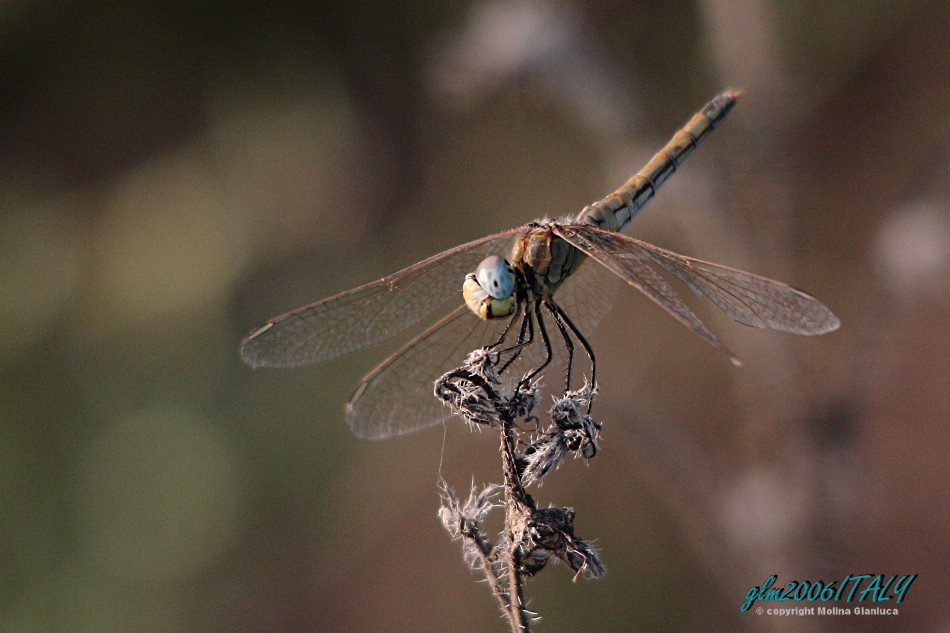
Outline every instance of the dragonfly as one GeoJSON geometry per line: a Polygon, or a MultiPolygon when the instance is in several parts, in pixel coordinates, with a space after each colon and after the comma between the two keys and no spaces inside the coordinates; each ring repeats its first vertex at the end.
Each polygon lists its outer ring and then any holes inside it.
{"type": "Polygon", "coordinates": [[[450,415],[433,394],[433,382],[458,364],[469,350],[485,346],[506,355],[501,367],[520,388],[554,362],[566,371],[566,392],[570,387],[576,340],[589,358],[592,384],[596,375],[595,355],[584,334],[592,330],[610,308],[612,279],[620,278],[738,364],[734,355],[695,315],[657,269],[713,303],[739,324],[805,335],[819,335],[839,328],[839,319],[814,297],[790,285],[747,272],[682,255],[620,233],[667,179],[730,112],[742,92],[727,90],[711,100],[638,172],[614,192],[564,221],[543,219],[476,239],[445,251],[382,278],[278,316],[252,331],[241,343],[241,357],[251,367],[295,367],[323,362],[396,337],[427,318],[430,325],[385,359],[362,379],[344,407],[347,424],[358,438],[382,439],[410,433],[440,422],[450,415]]]}

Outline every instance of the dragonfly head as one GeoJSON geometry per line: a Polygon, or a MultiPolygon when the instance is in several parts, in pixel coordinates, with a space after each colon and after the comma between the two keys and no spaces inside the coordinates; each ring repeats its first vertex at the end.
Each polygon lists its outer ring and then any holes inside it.
{"type": "Polygon", "coordinates": [[[515,278],[512,268],[503,258],[496,256],[489,256],[480,262],[475,271],[466,275],[463,287],[463,295],[467,305],[478,316],[487,320],[504,318],[514,314],[516,307],[516,299],[514,295],[515,278]]]}

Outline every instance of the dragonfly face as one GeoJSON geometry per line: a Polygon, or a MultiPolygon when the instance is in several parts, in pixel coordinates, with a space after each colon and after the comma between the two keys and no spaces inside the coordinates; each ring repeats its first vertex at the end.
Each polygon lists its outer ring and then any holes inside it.
{"type": "Polygon", "coordinates": [[[533,301],[537,299],[550,299],[560,284],[573,273],[585,257],[583,253],[553,233],[554,223],[531,223],[515,241],[509,261],[497,256],[490,256],[482,260],[474,272],[466,275],[463,287],[463,295],[468,306],[475,314],[486,320],[506,318],[515,313],[518,301],[533,301]]]}
{"type": "Polygon", "coordinates": [[[517,308],[517,298],[515,292],[515,279],[514,272],[508,262],[498,256],[489,256],[481,261],[474,272],[466,275],[463,285],[463,296],[468,307],[479,317],[486,320],[499,319],[511,316],[517,308]]]}

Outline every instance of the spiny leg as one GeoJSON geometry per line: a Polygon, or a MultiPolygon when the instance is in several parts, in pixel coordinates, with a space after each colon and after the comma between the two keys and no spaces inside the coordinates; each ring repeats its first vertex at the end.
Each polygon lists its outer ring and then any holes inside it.
{"type": "MultiPolygon", "coordinates": [[[[563,310],[554,302],[549,303],[557,313],[562,321],[573,333],[584,348],[591,362],[591,385],[596,387],[596,359],[592,347],[586,339],[563,310]]],[[[588,403],[588,412],[589,414],[593,397],[588,403]]]]}
{"type": "Polygon", "coordinates": [[[538,329],[541,335],[543,343],[545,347],[545,359],[539,366],[533,369],[519,382],[518,389],[519,390],[538,375],[551,362],[553,354],[549,337],[544,324],[539,301],[535,301],[533,305],[534,316],[537,321],[538,329]]]}
{"type": "MultiPolygon", "coordinates": [[[[496,340],[492,343],[486,346],[488,350],[489,349],[493,349],[501,345],[505,340],[510,332],[511,328],[517,317],[517,315],[510,317],[506,326],[501,332],[496,340]]],[[[502,353],[509,350],[501,350],[502,353]]],[[[523,331],[523,325],[522,328],[523,331]]]]}
{"type": "Polygon", "coordinates": [[[571,377],[574,347],[573,342],[563,321],[562,314],[553,302],[549,301],[545,301],[544,306],[551,314],[553,319],[559,330],[563,339],[567,353],[565,393],[571,390],[571,377]]]}
{"type": "MultiPolygon", "coordinates": [[[[509,358],[499,370],[499,374],[503,373],[520,355],[525,348],[532,343],[534,330],[530,310],[524,309],[519,335],[516,343],[509,347],[500,351],[500,354],[515,350],[514,354],[509,358]],[[527,331],[527,340],[525,337],[527,331]]],[[[507,332],[511,324],[504,330],[507,332]]]]}

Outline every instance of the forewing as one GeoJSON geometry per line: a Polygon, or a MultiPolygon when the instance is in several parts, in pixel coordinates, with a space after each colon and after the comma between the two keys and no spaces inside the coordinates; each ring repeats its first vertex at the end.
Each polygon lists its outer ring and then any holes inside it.
{"type": "Polygon", "coordinates": [[[840,322],[832,312],[814,297],[787,284],[740,270],[684,256],[662,248],[624,236],[628,240],[634,242],[658,264],[686,283],[697,295],[707,297],[737,322],[753,327],[766,328],[802,335],[819,335],[838,329],[840,322]]]}
{"type": "Polygon", "coordinates": [[[643,243],[616,232],[597,229],[586,225],[560,225],[555,230],[558,235],[604,266],[632,286],[644,294],[677,320],[694,331],[715,347],[726,353],[737,363],[735,356],[702,322],[682,301],[678,295],[660,275],[649,265],[653,260],[649,252],[640,247],[643,243]]]}
{"type": "Polygon", "coordinates": [[[395,336],[420,320],[430,317],[453,300],[462,301],[460,292],[465,274],[472,271],[480,260],[488,254],[507,254],[510,239],[520,228],[514,228],[469,242],[429,258],[381,279],[303,307],[273,319],[249,334],[242,343],[241,354],[245,362],[252,367],[293,367],[325,361],[395,336]]]}
{"type": "MultiPolygon", "coordinates": [[[[747,272],[681,255],[622,234],[584,226],[573,225],[561,228],[565,238],[640,289],[642,284],[653,286],[652,280],[659,278],[647,263],[659,265],[687,284],[698,295],[708,298],[737,322],[754,327],[767,328],[804,335],[822,334],[837,329],[840,323],[836,316],[815,298],[786,284],[747,272]]],[[[680,318],[682,304],[678,298],[671,303],[666,291],[673,292],[664,282],[660,300],[645,292],[669,312],[701,334],[717,347],[723,348],[694,326],[698,319],[685,314],[687,320],[680,318]]]]}

